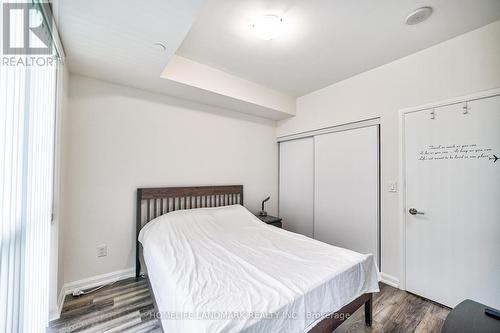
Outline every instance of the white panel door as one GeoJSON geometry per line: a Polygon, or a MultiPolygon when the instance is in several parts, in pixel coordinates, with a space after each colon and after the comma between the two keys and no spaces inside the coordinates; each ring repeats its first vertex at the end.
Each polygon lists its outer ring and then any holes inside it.
{"type": "Polygon", "coordinates": [[[378,174],[378,125],[315,136],[315,209],[314,238],[336,246],[342,247],[366,254],[373,253],[378,263],[378,174]]]}
{"type": "Polygon", "coordinates": [[[406,290],[451,307],[468,298],[500,309],[500,161],[495,159],[500,156],[500,96],[468,102],[469,110],[464,114],[464,103],[436,108],[433,120],[430,109],[404,115],[405,180],[406,290]]]}
{"type": "Polygon", "coordinates": [[[304,138],[280,143],[279,189],[279,209],[280,215],[283,219],[283,228],[287,230],[305,235],[309,237],[313,237],[313,190],[314,186],[313,153],[313,138],[304,138]]]}

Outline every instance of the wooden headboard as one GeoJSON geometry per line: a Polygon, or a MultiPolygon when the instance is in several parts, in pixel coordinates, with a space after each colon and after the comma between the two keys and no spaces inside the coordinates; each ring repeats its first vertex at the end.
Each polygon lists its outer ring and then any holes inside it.
{"type": "Polygon", "coordinates": [[[145,224],[157,217],[172,211],[184,209],[202,208],[207,207],[216,207],[237,204],[243,205],[243,185],[229,185],[227,186],[208,186],[186,187],[174,187],[140,188],[137,189],[136,224],[136,278],[140,277],[140,252],[141,246],[138,240],[139,232],[145,224]]]}

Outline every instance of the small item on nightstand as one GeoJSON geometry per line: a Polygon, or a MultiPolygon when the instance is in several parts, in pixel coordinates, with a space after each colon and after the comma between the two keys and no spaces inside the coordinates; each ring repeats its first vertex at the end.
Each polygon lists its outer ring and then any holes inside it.
{"type": "Polygon", "coordinates": [[[267,198],[262,201],[262,208],[260,212],[259,211],[259,216],[267,216],[267,212],[265,210],[265,202],[267,202],[270,198],[270,196],[267,197],[267,198]]]}

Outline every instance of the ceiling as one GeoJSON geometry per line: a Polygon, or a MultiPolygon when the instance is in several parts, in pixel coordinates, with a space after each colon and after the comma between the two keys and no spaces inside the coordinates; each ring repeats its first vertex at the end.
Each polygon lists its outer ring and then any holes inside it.
{"type": "MultiPolygon", "coordinates": [[[[292,116],[295,111],[295,99],[287,95],[272,91],[264,87],[258,87],[260,92],[267,90],[263,98],[243,98],[238,95],[225,94],[209,89],[213,82],[207,81],[209,85],[206,89],[184,83],[183,80],[172,80],[161,77],[162,72],[171,61],[181,43],[184,39],[206,0],[150,0],[146,1],[134,0],[54,0],[53,5],[54,15],[66,54],[66,63],[71,73],[78,74],[111,82],[177,97],[190,101],[276,120],[292,116]],[[283,107],[277,107],[267,102],[275,97],[284,101],[283,107]],[[154,45],[159,42],[165,45],[165,49],[154,45]]],[[[234,76],[233,85],[240,85],[244,81],[234,76]]]]}
{"type": "Polygon", "coordinates": [[[309,0],[267,0],[126,0],[53,0],[54,14],[66,53],[66,61],[70,72],[124,85],[178,97],[203,104],[214,106],[276,120],[292,116],[295,112],[295,97],[302,95],[397,59],[500,19],[500,0],[309,0]],[[254,18],[267,14],[281,15],[287,27],[285,35],[270,41],[258,39],[250,29],[254,18]],[[425,5],[434,7],[434,12],[429,20],[414,26],[404,25],[404,19],[411,11],[425,5]],[[175,77],[160,77],[167,67],[175,65],[175,57],[190,65],[175,68],[175,77]],[[214,89],[218,82],[226,82],[223,89],[214,89]],[[198,84],[192,85],[192,75],[197,76],[198,84]],[[157,42],[165,44],[165,49],[155,46],[157,42]]]}
{"type": "Polygon", "coordinates": [[[413,53],[500,19],[500,0],[494,0],[356,0],[316,0],[312,1],[284,0],[207,0],[197,19],[177,51],[178,55],[294,96],[300,96],[413,53]],[[287,33],[279,38],[270,41],[260,40],[253,35],[250,27],[255,18],[267,14],[281,15],[287,25],[287,33]],[[412,26],[405,25],[404,20],[409,13],[422,6],[433,6],[433,15],[425,22],[412,26]]]}
{"type": "Polygon", "coordinates": [[[160,79],[160,74],[185,37],[204,4],[204,0],[150,0],[146,1],[132,0],[54,0],[54,15],[66,54],[67,63],[71,72],[105,80],[145,88],[155,88],[160,79]],[[166,46],[165,50],[153,44],[160,42],[166,46]]]}

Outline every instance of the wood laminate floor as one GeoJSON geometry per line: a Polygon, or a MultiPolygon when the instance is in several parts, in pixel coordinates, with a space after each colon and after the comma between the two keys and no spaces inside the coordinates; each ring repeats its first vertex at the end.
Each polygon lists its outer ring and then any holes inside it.
{"type": "Polygon", "coordinates": [[[380,283],[380,293],[374,294],[373,307],[373,322],[371,327],[366,326],[364,320],[364,311],[363,307],[359,309],[347,320],[335,330],[335,333],[369,332],[374,333],[439,333],[444,321],[450,310],[447,308],[407,292],[380,283]]]}
{"type": "MultiPolygon", "coordinates": [[[[158,320],[151,316],[154,310],[153,303],[146,280],[127,279],[106,287],[89,295],[74,297],[70,295],[66,296],[60,319],[50,323],[48,332],[52,333],[69,332],[123,332],[128,333],[161,332],[160,324],[158,320]]],[[[335,333],[369,332],[376,333],[408,333],[413,332],[424,333],[439,333],[442,325],[449,311],[448,309],[406,292],[381,283],[381,292],[374,295],[373,324],[370,328],[364,325],[363,306],[357,311],[337,329],[335,333]]]]}
{"type": "Polygon", "coordinates": [[[133,277],[105,287],[93,293],[76,297],[68,294],[65,299],[60,319],[50,322],[48,333],[78,332],[91,333],[105,332],[110,333],[132,333],[161,332],[160,324],[158,320],[154,318],[154,307],[146,279],[137,281],[133,277]]]}

